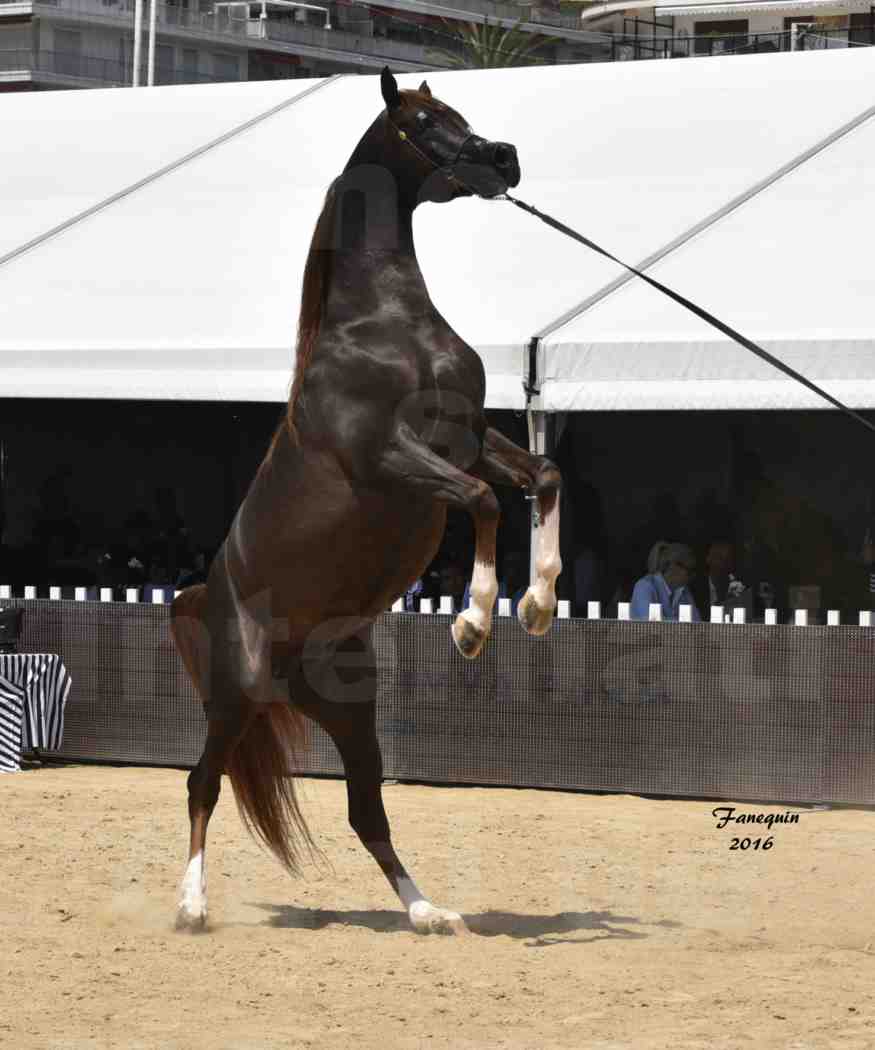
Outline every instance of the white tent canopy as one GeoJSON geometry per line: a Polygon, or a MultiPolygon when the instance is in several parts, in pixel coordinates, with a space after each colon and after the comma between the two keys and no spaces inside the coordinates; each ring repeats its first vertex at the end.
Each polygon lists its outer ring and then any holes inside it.
{"type": "MultiPolygon", "coordinates": [[[[302,271],[309,240],[326,189],[381,106],[377,77],[4,96],[0,108],[0,396],[284,401],[287,397],[302,271]],[[5,262],[13,250],[289,100],[291,104],[5,262]]],[[[462,112],[480,134],[516,143],[524,173],[517,193],[634,264],[651,256],[865,112],[874,103],[875,49],[429,74],[432,91],[462,112]]],[[[815,406],[816,397],[635,279],[604,296],[620,269],[505,202],[466,200],[419,208],[415,225],[420,262],[437,307],[485,359],[490,408],[522,408],[529,340],[539,334],[540,407],[549,411],[590,408],[742,408],[815,406]]],[[[865,256],[875,185],[869,166],[875,132],[869,119],[667,254],[651,272],[856,407],[875,407],[875,271],[865,256]]],[[[401,86],[415,86],[422,77],[404,76],[401,86]]]]}

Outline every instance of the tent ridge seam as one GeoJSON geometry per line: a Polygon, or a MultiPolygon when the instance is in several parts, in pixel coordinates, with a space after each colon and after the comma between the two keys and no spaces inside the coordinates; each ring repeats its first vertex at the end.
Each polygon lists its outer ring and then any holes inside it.
{"type": "MultiPolygon", "coordinates": [[[[742,206],[857,128],[875,115],[875,105],[868,108],[738,195],[643,260],[635,265],[638,270],[645,271],[652,266],[708,228],[742,206]]],[[[539,340],[545,338],[582,314],[635,277],[633,273],[625,272],[539,330],[532,338],[539,340]]]]}
{"type": "Polygon", "coordinates": [[[229,141],[270,117],[288,108],[326,86],[346,76],[342,73],[330,76],[303,91],[233,128],[214,139],[95,204],[19,246],[0,256],[0,268],[58,236],[79,223],[93,216],[150,184],[229,141]]]}

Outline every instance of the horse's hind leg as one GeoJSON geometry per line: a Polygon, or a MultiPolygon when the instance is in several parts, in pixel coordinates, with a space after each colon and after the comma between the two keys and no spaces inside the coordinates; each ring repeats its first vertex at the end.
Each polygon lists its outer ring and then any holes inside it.
{"type": "Polygon", "coordinates": [[[229,758],[238,742],[244,735],[254,715],[253,705],[242,697],[235,702],[220,703],[218,713],[209,715],[207,740],[201,758],[188,777],[188,807],[190,822],[189,860],[181,886],[176,919],[176,928],[198,930],[205,926],[207,914],[205,863],[205,848],[207,827],[220,793],[221,779],[229,758]]]}
{"type": "Polygon", "coordinates": [[[358,676],[348,674],[351,670],[345,660],[343,682],[332,665],[314,674],[312,666],[301,668],[289,678],[293,705],[318,724],[331,736],[343,761],[347,786],[349,823],[369,853],[373,856],[406,909],[413,928],[422,933],[465,933],[467,928],[459,913],[436,907],[423,896],[399,859],[392,844],[390,829],[381,794],[383,770],[381,753],[375,725],[376,678],[369,631],[364,643],[368,657],[362,663],[358,676]]]}
{"type": "Polygon", "coordinates": [[[171,608],[171,631],[174,641],[197,692],[209,713],[207,738],[201,758],[188,777],[188,807],[190,822],[189,859],[180,890],[176,921],[177,929],[201,929],[205,926],[207,910],[205,866],[205,848],[207,827],[220,793],[221,778],[233,750],[246,731],[254,715],[253,706],[243,693],[232,686],[230,674],[217,676],[212,666],[212,649],[207,623],[207,588],[203,585],[183,591],[174,601],[171,608]]]}

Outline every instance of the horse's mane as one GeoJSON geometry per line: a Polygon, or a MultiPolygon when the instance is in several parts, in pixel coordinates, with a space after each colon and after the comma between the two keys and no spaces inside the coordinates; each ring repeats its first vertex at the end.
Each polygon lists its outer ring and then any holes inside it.
{"type": "Polygon", "coordinates": [[[328,189],[323,207],[315,227],[305,266],[297,336],[296,364],[289,405],[290,413],[293,409],[303,381],[303,376],[308,364],[321,327],[334,255],[333,248],[334,225],[337,197],[335,180],[328,189]]]}
{"type": "Polygon", "coordinates": [[[270,462],[279,438],[287,427],[295,441],[294,408],[303,383],[303,378],[320,331],[330,279],[334,254],[332,250],[335,216],[337,200],[335,180],[328,189],[322,209],[314,230],[305,266],[297,334],[295,369],[287,411],[272,440],[264,462],[270,462]]]}

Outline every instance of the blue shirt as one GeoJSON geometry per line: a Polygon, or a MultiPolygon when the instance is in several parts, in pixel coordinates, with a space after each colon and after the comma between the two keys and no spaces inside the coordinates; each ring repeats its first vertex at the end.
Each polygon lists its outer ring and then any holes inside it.
{"type": "Polygon", "coordinates": [[[686,586],[679,587],[671,592],[662,574],[657,573],[644,576],[636,582],[631,600],[630,617],[636,620],[649,620],[649,604],[658,604],[662,607],[662,620],[678,622],[679,618],[679,606],[686,604],[692,607],[691,611],[692,621],[699,622],[701,618],[692,595],[686,586]]]}

